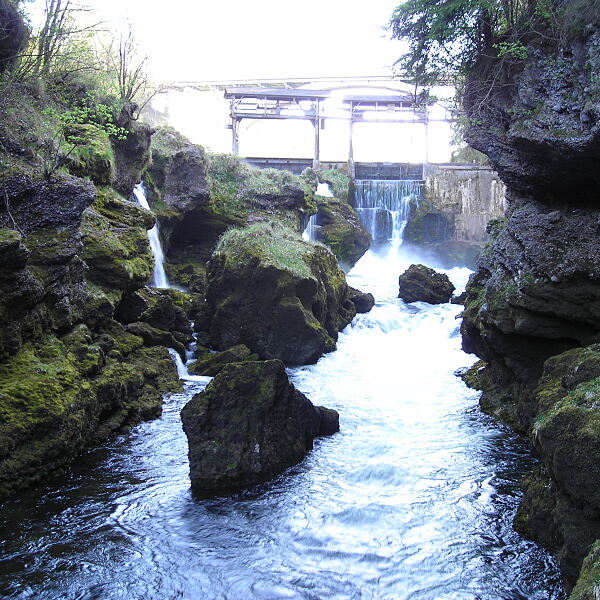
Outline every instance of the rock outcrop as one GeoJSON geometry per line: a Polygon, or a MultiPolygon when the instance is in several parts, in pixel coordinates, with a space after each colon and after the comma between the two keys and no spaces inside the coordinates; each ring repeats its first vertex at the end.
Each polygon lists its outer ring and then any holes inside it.
{"type": "Polygon", "coordinates": [[[436,272],[435,270],[420,264],[412,264],[404,273],[399,276],[399,293],[398,297],[409,303],[419,301],[426,302],[432,304],[439,304],[449,302],[455,288],[446,274],[436,272]]]}
{"type": "Polygon", "coordinates": [[[201,356],[188,367],[189,372],[193,374],[209,376],[215,376],[221,372],[227,364],[251,361],[256,361],[259,357],[250,351],[246,346],[240,344],[220,352],[206,353],[201,356]]]}
{"type": "Polygon", "coordinates": [[[0,0],[0,73],[8,69],[14,64],[17,57],[27,38],[28,31],[23,20],[16,7],[8,0],[0,0]]]}
{"type": "Polygon", "coordinates": [[[150,193],[152,207],[158,216],[166,254],[166,270],[171,280],[183,285],[189,290],[204,295],[206,286],[206,265],[220,237],[228,228],[262,220],[278,220],[300,233],[305,228],[310,215],[317,211],[313,196],[318,182],[313,172],[299,178],[287,172],[268,169],[251,169],[235,156],[207,154],[201,146],[192,144],[171,128],[160,128],[154,136],[152,144],[152,165],[145,177],[150,193]]]}
{"type": "Polygon", "coordinates": [[[363,227],[355,210],[345,201],[335,198],[317,197],[317,228],[315,232],[315,240],[323,243],[329,247],[337,258],[341,268],[347,273],[369,249],[371,242],[371,236],[363,227]]]}
{"type": "MultiPolygon", "coordinates": [[[[146,330],[129,331],[115,319],[121,302],[144,286],[151,273],[153,261],[146,230],[154,224],[154,216],[121,197],[112,187],[95,187],[92,182],[64,175],[40,181],[31,166],[15,162],[17,175],[0,178],[0,194],[3,198],[0,214],[0,499],[66,466],[88,445],[97,443],[124,426],[160,415],[163,393],[181,389],[175,368],[163,340],[151,339],[146,330]]],[[[168,332],[169,342],[183,352],[183,343],[192,333],[186,321],[187,335],[168,332]]],[[[148,304],[137,317],[157,321],[160,312],[148,304]]],[[[97,161],[78,161],[78,167],[97,170],[97,161]]],[[[175,322],[160,325],[177,329],[175,322]]]]}
{"type": "Polygon", "coordinates": [[[319,181],[328,185],[332,196],[315,196],[317,209],[314,239],[328,246],[336,256],[342,269],[347,272],[354,266],[370,247],[372,240],[368,231],[364,228],[356,211],[351,204],[354,191],[354,182],[348,175],[340,170],[332,169],[327,169],[318,172],[319,181]]]}
{"type": "Polygon", "coordinates": [[[191,483],[194,491],[202,494],[233,490],[269,480],[287,468],[301,461],[309,450],[313,449],[313,439],[318,436],[331,434],[339,429],[337,412],[316,407],[288,381],[283,363],[277,360],[228,364],[213,380],[204,391],[194,397],[183,409],[181,415],[184,430],[188,438],[191,483]]]}
{"type": "Polygon", "coordinates": [[[229,231],[220,241],[208,266],[207,304],[210,317],[209,333],[213,347],[222,350],[238,344],[244,344],[263,359],[277,358],[288,364],[306,364],[314,362],[324,353],[335,349],[338,332],[349,323],[355,314],[354,304],[348,300],[348,286],[334,256],[327,248],[304,241],[299,235],[279,224],[267,222],[229,231]]]}
{"type": "Polygon", "coordinates": [[[577,35],[554,41],[534,35],[528,43],[526,57],[521,62],[510,59],[482,60],[466,90],[465,105],[472,119],[466,138],[472,146],[485,153],[508,187],[509,208],[506,219],[490,224],[491,240],[479,259],[478,269],[468,286],[462,330],[464,350],[478,354],[487,364],[477,377],[483,390],[482,407],[531,436],[544,463],[525,480],[525,495],[516,522],[518,529],[556,551],[568,585],[573,585],[585,554],[592,550],[581,577],[594,571],[594,541],[600,534],[597,470],[600,435],[596,422],[600,368],[598,360],[600,277],[597,260],[598,253],[600,173],[595,166],[600,158],[600,84],[594,74],[600,69],[600,28],[591,21],[577,35]],[[492,76],[497,85],[489,85],[492,76]]]}
{"type": "Polygon", "coordinates": [[[145,230],[154,221],[134,205],[107,191],[98,195],[90,183],[74,178],[38,183],[22,177],[2,181],[2,193],[8,200],[0,214],[0,223],[20,229],[0,229],[0,285],[2,289],[0,335],[1,350],[0,377],[0,497],[4,497],[70,462],[87,445],[105,437],[123,425],[160,414],[163,391],[179,389],[177,379],[166,347],[145,348],[143,337],[129,333],[113,319],[114,306],[124,293],[144,284],[150,273],[152,261],[145,230]]]}

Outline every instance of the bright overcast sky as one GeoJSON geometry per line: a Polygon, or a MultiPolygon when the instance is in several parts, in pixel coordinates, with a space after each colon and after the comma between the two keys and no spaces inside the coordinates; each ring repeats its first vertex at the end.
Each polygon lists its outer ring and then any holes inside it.
{"type": "Polygon", "coordinates": [[[278,0],[214,0],[207,2],[192,0],[171,0],[167,3],[144,0],[83,0],[116,30],[128,20],[132,23],[134,34],[149,57],[149,68],[156,79],[164,81],[190,81],[262,78],[368,75],[387,75],[399,52],[399,42],[389,40],[389,36],[383,29],[399,0],[307,0],[295,3],[278,0]]]}

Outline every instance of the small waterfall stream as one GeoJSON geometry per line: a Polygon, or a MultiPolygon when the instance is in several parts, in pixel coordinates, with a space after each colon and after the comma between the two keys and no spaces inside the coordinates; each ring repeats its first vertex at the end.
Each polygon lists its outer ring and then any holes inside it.
{"type": "MultiPolygon", "coordinates": [[[[308,241],[315,241],[315,234],[317,226],[317,215],[315,214],[310,216],[308,223],[302,235],[303,238],[308,241]]],[[[327,198],[333,198],[333,193],[329,184],[321,182],[319,183],[315,194],[327,198]]]]}
{"type": "MultiPolygon", "coordinates": [[[[160,240],[158,222],[148,232],[149,243],[153,254],[155,263],[154,267],[153,276],[150,285],[159,288],[169,288],[170,286],[164,268],[164,256],[160,240]]],[[[138,204],[147,210],[150,210],[143,183],[139,183],[134,187],[133,194],[138,204]]]]}
{"type": "MultiPolygon", "coordinates": [[[[394,240],[402,240],[404,194],[384,190],[380,207],[365,190],[360,201],[365,218],[381,209],[392,214],[392,231],[378,252],[370,250],[348,275],[349,284],[374,294],[377,301],[371,313],[358,316],[339,336],[338,349],[312,365],[288,369],[291,381],[315,403],[339,410],[341,432],[319,440],[304,461],[270,482],[232,495],[201,500],[191,495],[188,475],[187,444],[178,415],[182,407],[210,378],[189,376],[179,355],[173,356],[184,383],[184,392],[167,396],[162,418],[138,426],[80,459],[68,474],[22,494],[0,508],[0,597],[15,600],[199,600],[561,600],[564,596],[555,562],[547,552],[513,532],[512,522],[520,496],[519,481],[535,462],[527,443],[478,409],[478,394],[466,388],[454,372],[475,360],[461,351],[457,319],[462,308],[455,305],[406,304],[397,298],[397,276],[413,261],[394,240]]],[[[467,268],[447,271],[460,291],[469,274],[467,268]]]]}

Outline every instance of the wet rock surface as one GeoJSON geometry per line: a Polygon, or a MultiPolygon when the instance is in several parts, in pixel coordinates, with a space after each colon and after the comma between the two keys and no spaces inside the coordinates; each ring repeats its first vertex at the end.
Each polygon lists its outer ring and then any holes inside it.
{"type": "Polygon", "coordinates": [[[227,365],[205,390],[195,396],[183,409],[181,415],[184,430],[188,438],[191,482],[194,490],[199,493],[205,493],[234,490],[268,480],[300,461],[313,446],[313,439],[319,435],[327,435],[339,430],[336,411],[316,407],[288,381],[283,362],[271,360],[262,362],[247,362],[227,365]]]}
{"type": "Polygon", "coordinates": [[[348,272],[365,253],[369,249],[371,242],[371,236],[363,227],[355,210],[345,201],[334,198],[317,197],[317,227],[314,239],[327,245],[335,255],[344,271],[348,272]]]}
{"type": "Polygon", "coordinates": [[[436,272],[435,270],[420,264],[412,264],[399,278],[399,297],[408,303],[419,301],[427,302],[431,304],[437,304],[449,302],[455,288],[449,279],[447,275],[436,272]]]}

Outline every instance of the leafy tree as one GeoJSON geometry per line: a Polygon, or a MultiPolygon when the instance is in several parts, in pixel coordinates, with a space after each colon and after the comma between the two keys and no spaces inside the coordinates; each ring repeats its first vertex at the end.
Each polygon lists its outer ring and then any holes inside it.
{"type": "MultiPolygon", "coordinates": [[[[444,81],[455,81],[470,71],[480,56],[503,57],[516,60],[526,58],[526,50],[521,40],[522,33],[531,30],[532,19],[536,14],[538,0],[407,0],[396,8],[391,17],[389,27],[393,38],[404,40],[408,45],[408,50],[396,63],[402,74],[423,85],[444,81]]],[[[552,10],[560,0],[539,0],[552,10]]]]}
{"type": "Polygon", "coordinates": [[[154,96],[165,91],[169,87],[165,84],[154,85],[146,71],[147,57],[141,53],[130,25],[127,31],[112,39],[102,47],[99,57],[99,63],[105,65],[105,78],[104,82],[106,92],[115,95],[126,106],[130,107],[132,119],[137,119],[141,112],[154,96]]]}

